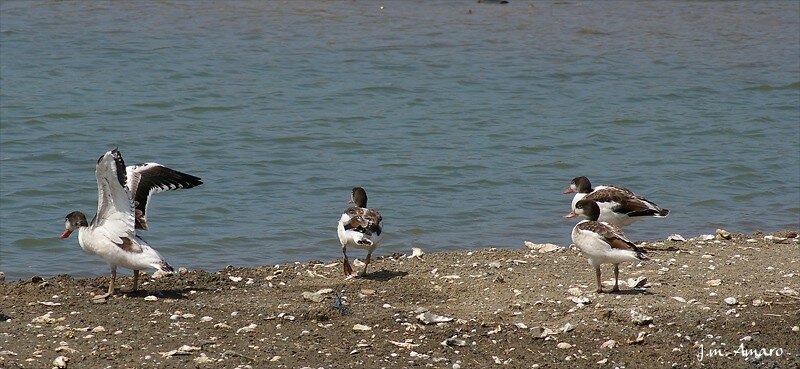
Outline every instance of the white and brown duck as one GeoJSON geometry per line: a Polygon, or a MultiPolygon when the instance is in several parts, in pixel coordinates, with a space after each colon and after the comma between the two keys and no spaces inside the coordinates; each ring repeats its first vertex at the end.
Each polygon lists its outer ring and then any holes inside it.
{"type": "Polygon", "coordinates": [[[569,187],[562,192],[566,194],[575,193],[571,205],[572,211],[564,217],[570,218],[580,215],[575,212],[577,203],[584,198],[597,202],[600,208],[599,220],[618,227],[625,227],[636,221],[647,218],[662,218],[668,216],[669,210],[665,209],[623,187],[615,186],[598,186],[593,188],[591,183],[587,177],[581,176],[573,179],[569,187]]]}
{"type": "Polygon", "coordinates": [[[367,195],[365,190],[359,186],[352,189],[351,199],[348,204],[354,204],[354,206],[346,209],[341,216],[337,227],[337,231],[343,254],[344,274],[349,277],[353,272],[346,252],[348,247],[368,250],[364,268],[362,275],[366,275],[373,251],[381,244],[384,235],[382,227],[382,217],[377,211],[367,208],[367,195]]]}
{"type": "Polygon", "coordinates": [[[78,241],[84,251],[99,256],[109,264],[112,273],[107,294],[94,296],[94,299],[104,299],[114,294],[117,266],[133,270],[133,291],[138,288],[139,270],[153,268],[165,273],[170,273],[174,270],[157,251],[137,235],[137,229],[147,229],[146,212],[150,196],[155,193],[183,188],[189,188],[202,184],[200,178],[173,170],[156,163],[145,163],[126,167],[119,151],[115,149],[106,153],[99,158],[96,167],[96,175],[98,186],[98,208],[95,216],[90,223],[82,212],[76,211],[69,213],[65,218],[65,230],[59,238],[66,239],[73,231],[78,230],[78,241]]]}
{"type": "Polygon", "coordinates": [[[576,224],[572,231],[572,241],[588,259],[589,264],[595,269],[598,294],[602,292],[600,264],[614,264],[615,283],[612,292],[618,291],[619,264],[623,262],[634,262],[647,260],[646,251],[638,247],[624,236],[621,230],[607,223],[598,221],[600,214],[600,208],[596,201],[584,199],[576,203],[575,210],[576,214],[589,218],[576,224]]]}

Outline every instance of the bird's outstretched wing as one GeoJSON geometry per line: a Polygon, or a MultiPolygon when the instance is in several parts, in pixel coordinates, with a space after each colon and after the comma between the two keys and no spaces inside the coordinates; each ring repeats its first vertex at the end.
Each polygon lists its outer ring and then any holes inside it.
{"type": "Polygon", "coordinates": [[[135,234],[134,223],[134,209],[129,189],[126,185],[126,171],[124,161],[119,151],[115,149],[106,153],[98,160],[96,168],[96,175],[98,186],[98,210],[90,225],[98,230],[106,237],[116,244],[122,245],[134,238],[135,234]]]}
{"type": "Polygon", "coordinates": [[[146,213],[151,194],[180,189],[188,189],[199,185],[203,183],[198,177],[174,170],[157,163],[143,163],[126,167],[127,186],[133,195],[133,203],[135,207],[135,228],[148,230],[146,213]]]}

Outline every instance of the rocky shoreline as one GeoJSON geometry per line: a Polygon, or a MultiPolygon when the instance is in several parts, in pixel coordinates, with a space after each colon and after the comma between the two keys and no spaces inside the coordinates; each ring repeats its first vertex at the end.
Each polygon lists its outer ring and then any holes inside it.
{"type": "MultiPolygon", "coordinates": [[[[131,274],[120,277],[117,296],[102,304],[91,303],[90,296],[104,292],[108,277],[75,280],[69,276],[0,283],[0,368],[416,368],[569,368],[576,367],[621,368],[706,367],[711,368],[792,368],[800,366],[800,249],[796,230],[770,234],[742,235],[721,234],[641,243],[653,260],[621,267],[619,294],[594,293],[594,273],[578,250],[532,244],[518,249],[487,249],[385,256],[374,259],[368,276],[344,280],[340,261],[297,263],[249,268],[230,267],[217,272],[193,270],[146,281],[141,290],[130,294],[131,274]]],[[[603,267],[603,281],[610,283],[613,276],[610,266],[603,267]]]]}

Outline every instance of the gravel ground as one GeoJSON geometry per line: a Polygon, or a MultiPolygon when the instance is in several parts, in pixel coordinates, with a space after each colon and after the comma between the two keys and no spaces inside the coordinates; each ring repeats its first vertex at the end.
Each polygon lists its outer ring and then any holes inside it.
{"type": "MultiPolygon", "coordinates": [[[[69,276],[0,283],[0,367],[9,368],[461,368],[654,368],[673,367],[744,368],[800,368],[800,250],[796,230],[771,234],[737,235],[702,240],[642,242],[652,260],[620,267],[621,293],[594,293],[594,272],[576,249],[557,248],[484,249],[455,252],[386,256],[373,260],[368,276],[344,280],[340,261],[298,263],[250,268],[229,267],[217,272],[193,270],[146,281],[138,292],[130,292],[131,274],[119,278],[117,295],[102,304],[92,303],[90,296],[105,292],[108,277],[77,280],[69,276]]],[[[610,283],[614,273],[610,265],[603,267],[603,280],[610,283]]]]}

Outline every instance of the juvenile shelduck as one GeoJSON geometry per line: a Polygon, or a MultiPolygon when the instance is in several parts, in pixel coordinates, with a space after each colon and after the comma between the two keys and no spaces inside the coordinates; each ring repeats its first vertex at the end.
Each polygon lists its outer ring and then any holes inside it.
{"type": "Polygon", "coordinates": [[[590,220],[583,220],[574,226],[572,233],[572,241],[588,258],[589,264],[596,270],[597,293],[602,293],[600,265],[609,263],[614,265],[615,283],[612,293],[619,290],[618,283],[619,266],[620,262],[647,260],[644,250],[639,248],[625,237],[619,229],[604,222],[597,221],[601,210],[594,200],[582,199],[575,206],[575,212],[582,216],[588,217],[590,220]]]}
{"type": "Polygon", "coordinates": [[[115,149],[102,155],[96,164],[96,177],[98,185],[98,210],[91,222],[87,222],[86,216],[80,211],[71,212],[65,218],[65,230],[59,238],[65,239],[77,228],[79,244],[84,251],[99,256],[107,262],[111,268],[112,276],[107,293],[93,298],[101,300],[113,295],[117,266],[133,270],[133,291],[137,290],[139,271],[148,268],[154,268],[165,273],[174,272],[172,268],[157,251],[135,233],[137,229],[147,229],[146,213],[149,197],[155,193],[184,188],[189,188],[202,184],[200,178],[173,170],[156,163],[145,163],[126,167],[119,151],[115,149]]]}
{"type": "Polygon", "coordinates": [[[582,198],[596,201],[600,208],[600,215],[599,220],[618,227],[625,227],[638,220],[651,217],[660,218],[666,217],[670,211],[666,209],[662,209],[657,205],[625,188],[614,186],[598,186],[593,189],[588,177],[582,176],[573,179],[570,186],[562,193],[566,194],[575,193],[571,206],[572,211],[564,217],[570,218],[577,216],[576,205],[582,198]]]}
{"type": "Polygon", "coordinates": [[[338,223],[337,231],[343,254],[344,273],[347,277],[353,272],[346,253],[347,246],[362,249],[366,249],[368,252],[364,269],[362,275],[365,275],[373,252],[380,244],[383,238],[382,225],[382,217],[377,211],[367,208],[367,195],[365,190],[360,187],[356,187],[352,189],[351,200],[347,203],[356,205],[345,210],[338,223]]]}

